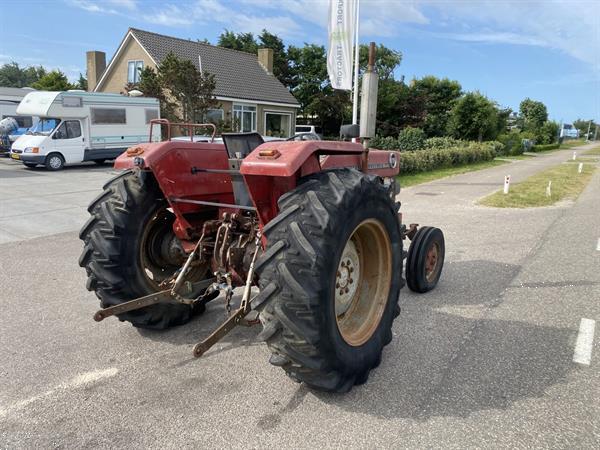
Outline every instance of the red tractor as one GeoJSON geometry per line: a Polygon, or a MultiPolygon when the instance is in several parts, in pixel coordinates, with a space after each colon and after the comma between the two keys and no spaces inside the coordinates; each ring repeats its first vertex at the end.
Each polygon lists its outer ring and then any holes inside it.
{"type": "MultiPolygon", "coordinates": [[[[79,234],[85,245],[79,263],[87,272],[87,288],[97,294],[103,308],[93,316],[98,321],[112,315],[141,328],[161,329],[186,323],[195,314],[203,312],[207,302],[222,294],[229,317],[208,338],[194,346],[194,354],[199,357],[236,325],[263,324],[259,338],[266,341],[271,352],[270,363],[283,368],[290,377],[315,389],[344,392],[366,381],[370,370],[379,364],[383,347],[392,340],[392,321],[401,312],[398,304],[404,257],[408,287],[422,293],[434,288],[440,276],[444,257],[444,237],[438,228],[403,225],[396,200],[399,153],[364,149],[361,144],[338,141],[317,141],[263,142],[259,134],[223,134],[223,144],[173,141],[143,144],[129,149],[116,160],[115,167],[124,171],[105,185],[104,190],[89,206],[91,216],[79,234]],[[232,295],[235,287],[244,287],[241,303],[232,310],[232,295]],[[402,250],[405,237],[412,240],[408,253],[402,250]]],[[[172,124],[159,119],[169,135],[172,124]]],[[[356,134],[350,126],[345,134],[356,134]]]]}

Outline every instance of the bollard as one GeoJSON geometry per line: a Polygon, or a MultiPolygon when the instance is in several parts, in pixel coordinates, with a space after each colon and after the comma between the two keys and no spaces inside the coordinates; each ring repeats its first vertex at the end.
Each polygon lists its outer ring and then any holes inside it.
{"type": "Polygon", "coordinates": [[[546,195],[547,197],[551,197],[551,182],[552,184],[551,180],[550,180],[546,189],[546,195]]]}
{"type": "Polygon", "coordinates": [[[572,160],[576,160],[576,157],[577,153],[578,152],[574,151],[572,156],[572,160]]]}
{"type": "Polygon", "coordinates": [[[583,170],[583,163],[579,163],[578,169],[578,173],[581,174],[583,170]]]}
{"type": "Polygon", "coordinates": [[[508,194],[509,193],[510,181],[510,175],[506,175],[504,181],[504,188],[503,190],[504,194],[508,194]]]}

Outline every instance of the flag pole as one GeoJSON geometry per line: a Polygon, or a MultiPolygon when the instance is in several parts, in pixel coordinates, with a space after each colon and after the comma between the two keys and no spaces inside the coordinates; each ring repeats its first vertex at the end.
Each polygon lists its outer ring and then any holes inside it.
{"type": "Polygon", "coordinates": [[[353,110],[352,123],[357,125],[358,121],[358,93],[359,85],[358,87],[359,64],[359,22],[360,0],[356,0],[355,35],[355,44],[354,67],[354,73],[353,96],[353,110]]]}

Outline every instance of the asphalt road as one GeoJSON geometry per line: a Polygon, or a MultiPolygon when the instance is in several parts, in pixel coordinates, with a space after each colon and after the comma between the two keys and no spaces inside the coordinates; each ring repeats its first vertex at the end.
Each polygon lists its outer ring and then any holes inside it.
{"type": "Polygon", "coordinates": [[[82,247],[76,231],[85,219],[84,205],[99,192],[101,183],[111,175],[109,167],[19,176],[25,169],[0,160],[0,224],[26,223],[28,233],[10,228],[0,247],[0,382],[0,448],[58,447],[199,448],[238,447],[257,448],[382,447],[405,448],[597,448],[600,444],[600,380],[597,330],[590,364],[573,362],[582,319],[600,320],[600,171],[577,201],[535,210],[512,210],[476,207],[474,200],[500,187],[507,172],[516,180],[567,159],[572,151],[562,151],[536,158],[412,187],[401,192],[405,221],[441,226],[446,236],[446,265],[437,289],[423,296],[401,291],[402,312],[394,325],[394,340],[385,350],[382,365],[373,371],[368,382],[344,395],[319,394],[289,380],[282,370],[268,364],[269,350],[255,339],[260,327],[236,330],[200,360],[193,360],[190,347],[223,319],[222,303],[210,303],[206,314],[187,325],[161,333],[140,331],[115,319],[96,324],[90,317],[98,305],[93,294],[85,290],[85,273],[76,263],[82,247]],[[48,202],[39,207],[52,218],[40,220],[29,200],[31,192],[48,194],[48,202]],[[64,184],[72,185],[72,200],[55,201],[64,184]],[[64,222],[51,214],[60,207],[64,222]]]}

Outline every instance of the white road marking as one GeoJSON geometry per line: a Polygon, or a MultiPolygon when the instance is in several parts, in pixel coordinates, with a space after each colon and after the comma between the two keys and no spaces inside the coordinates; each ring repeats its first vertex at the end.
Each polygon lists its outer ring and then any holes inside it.
{"type": "Polygon", "coordinates": [[[69,381],[61,384],[55,388],[27,399],[19,401],[5,407],[0,407],[0,417],[4,417],[10,413],[18,411],[39,400],[57,393],[70,390],[94,383],[102,379],[115,376],[118,372],[118,368],[108,368],[110,369],[86,372],[76,376],[69,381]]]}
{"type": "Polygon", "coordinates": [[[596,250],[599,251],[600,251],[600,238],[598,238],[598,240],[596,250]]]}
{"type": "Polygon", "coordinates": [[[595,327],[595,320],[582,318],[580,323],[579,332],[577,338],[574,352],[573,361],[580,364],[590,365],[591,360],[595,327]]]}
{"type": "Polygon", "coordinates": [[[79,387],[96,382],[104,378],[108,378],[113,376],[118,373],[118,369],[113,367],[105,370],[91,371],[80,374],[75,377],[69,382],[62,385],[61,384],[61,388],[66,389],[70,389],[79,387]]]}

